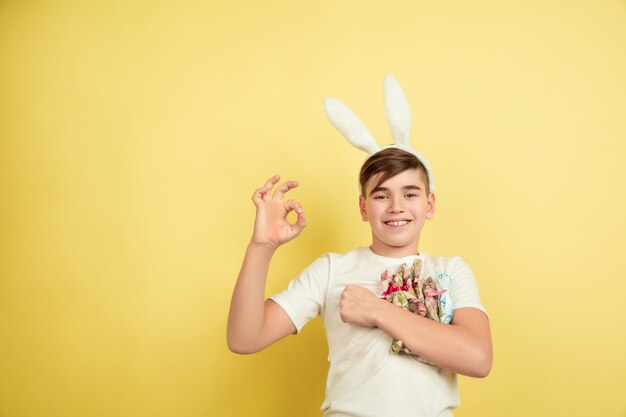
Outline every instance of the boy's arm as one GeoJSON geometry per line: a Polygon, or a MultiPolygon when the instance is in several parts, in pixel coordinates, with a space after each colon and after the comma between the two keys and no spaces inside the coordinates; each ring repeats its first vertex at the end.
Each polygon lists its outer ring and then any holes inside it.
{"type": "Polygon", "coordinates": [[[349,285],[343,292],[340,307],[341,318],[344,322],[380,328],[394,338],[402,341],[407,348],[443,368],[465,375],[475,377],[484,377],[489,374],[492,364],[492,345],[488,317],[478,309],[469,307],[456,309],[451,325],[443,324],[412,313],[376,297],[370,290],[361,287],[349,285]]]}
{"type": "Polygon", "coordinates": [[[227,341],[229,349],[236,353],[253,353],[296,331],[295,327],[284,310],[271,300],[264,300],[265,285],[270,262],[275,250],[282,244],[296,237],[306,225],[303,210],[297,202],[290,200],[283,203],[283,196],[289,190],[298,186],[297,182],[288,182],[282,185],[271,195],[272,188],[279,180],[280,176],[273,176],[263,187],[256,190],[252,198],[257,208],[253,237],[247,249],[237,282],[233,291],[227,329],[227,341]],[[291,211],[297,212],[297,222],[292,225],[287,220],[287,214],[291,211]]]}
{"type": "Polygon", "coordinates": [[[271,300],[264,300],[265,285],[267,273],[274,249],[269,247],[260,246],[252,242],[248,246],[237,282],[232,297],[229,317],[227,338],[229,349],[236,353],[253,353],[259,351],[295,331],[295,327],[283,309],[271,300]]]}

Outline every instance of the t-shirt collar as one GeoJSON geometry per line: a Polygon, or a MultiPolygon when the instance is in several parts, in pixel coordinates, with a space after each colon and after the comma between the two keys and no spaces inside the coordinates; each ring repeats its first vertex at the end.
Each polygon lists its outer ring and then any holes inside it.
{"type": "Polygon", "coordinates": [[[363,247],[362,249],[367,257],[378,262],[381,262],[389,264],[399,264],[411,262],[416,259],[423,259],[427,253],[421,252],[415,255],[410,255],[398,258],[386,257],[375,253],[368,247],[363,247]]]}

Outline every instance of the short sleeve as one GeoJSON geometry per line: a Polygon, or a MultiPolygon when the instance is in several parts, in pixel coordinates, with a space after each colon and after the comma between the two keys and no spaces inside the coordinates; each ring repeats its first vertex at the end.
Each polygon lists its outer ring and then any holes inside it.
{"type": "Polygon", "coordinates": [[[299,333],[304,325],[309,321],[319,315],[324,304],[326,290],[328,285],[330,265],[328,255],[324,255],[316,260],[310,265],[299,275],[290,282],[287,288],[269,298],[278,304],[288,315],[296,328],[296,332],[299,333]]]}
{"type": "Polygon", "coordinates": [[[452,298],[454,309],[465,307],[472,307],[480,310],[487,314],[486,310],[481,302],[477,285],[475,278],[469,266],[459,257],[452,258],[447,271],[451,278],[451,289],[450,294],[452,298]]]}

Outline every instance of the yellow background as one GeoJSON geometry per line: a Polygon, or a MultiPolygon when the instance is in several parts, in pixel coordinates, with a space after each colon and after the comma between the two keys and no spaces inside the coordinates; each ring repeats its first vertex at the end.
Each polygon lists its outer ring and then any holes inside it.
{"type": "Polygon", "coordinates": [[[495,352],[494,370],[487,379],[460,378],[462,404],[455,416],[626,416],[626,220],[626,3],[622,1],[394,1],[371,4],[356,1],[184,2],[148,1],[4,1],[0,1],[0,417],[318,416],[324,393],[327,349],[320,320],[310,323],[303,332],[252,356],[235,356],[226,348],[225,331],[230,295],[253,224],[252,192],[275,172],[302,183],[290,196],[303,203],[309,222],[304,234],[277,252],[268,279],[268,294],[282,289],[295,274],[324,252],[343,252],[369,243],[369,228],[360,221],[357,206],[357,172],[364,155],[350,147],[326,119],[322,105],[323,96],[339,97],[359,115],[382,145],[390,142],[382,101],[382,79],[390,72],[402,83],[415,117],[411,142],[429,158],[437,178],[437,215],[425,228],[419,250],[434,254],[463,256],[473,269],[491,319],[495,352]]]}

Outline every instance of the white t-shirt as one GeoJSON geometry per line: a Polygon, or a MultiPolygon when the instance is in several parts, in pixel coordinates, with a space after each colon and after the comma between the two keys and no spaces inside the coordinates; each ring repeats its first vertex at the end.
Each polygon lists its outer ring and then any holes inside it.
{"type": "Polygon", "coordinates": [[[328,359],[330,363],[326,389],[326,398],[321,408],[325,416],[391,417],[400,416],[431,417],[450,416],[459,403],[456,375],[435,366],[423,363],[405,354],[393,354],[390,349],[392,337],[377,327],[366,327],[342,322],[339,313],[340,296],[347,284],[358,285],[369,289],[379,297],[383,291],[380,276],[386,269],[395,268],[404,262],[410,266],[417,257],[422,259],[422,275],[436,277],[436,271],[446,273],[452,279],[449,292],[454,308],[473,307],[486,312],[481,303],[475,279],[468,265],[459,257],[439,257],[423,254],[399,258],[388,258],[375,254],[368,248],[358,248],[345,254],[329,253],[317,259],[289,284],[286,289],[270,298],[283,308],[293,322],[298,332],[310,320],[320,315],[324,323],[329,347],[328,359]]]}

